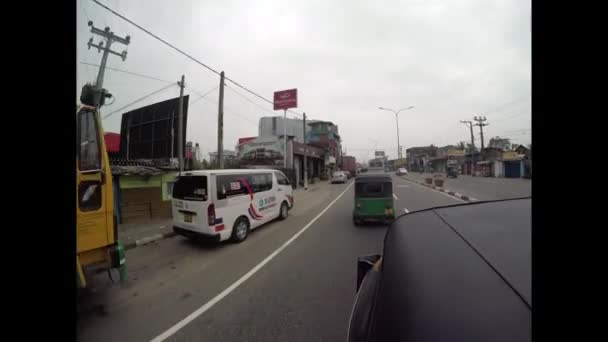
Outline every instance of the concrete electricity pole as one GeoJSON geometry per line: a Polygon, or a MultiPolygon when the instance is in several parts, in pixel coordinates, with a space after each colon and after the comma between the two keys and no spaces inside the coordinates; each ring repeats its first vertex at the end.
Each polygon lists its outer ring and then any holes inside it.
{"type": "Polygon", "coordinates": [[[130,42],[130,35],[123,38],[115,35],[111,32],[109,26],[102,30],[94,27],[92,21],[87,22],[91,28],[91,33],[101,36],[105,41],[105,47],[103,39],[99,44],[93,44],[93,37],[91,37],[88,43],[88,48],[94,47],[98,49],[98,52],[103,51],[102,59],[98,73],[95,85],[98,90],[98,94],[96,96],[96,104],[101,104],[101,100],[104,75],[106,67],[108,56],[111,53],[121,57],[124,62],[127,56],[127,52],[126,50],[121,53],[110,50],[112,43],[118,42],[128,46],[130,42]]]}
{"type": "Polygon", "coordinates": [[[180,172],[184,172],[184,146],[183,117],[183,96],[185,84],[185,77],[186,76],[182,75],[181,80],[178,84],[180,88],[180,95],[178,113],[178,146],[179,164],[179,168],[180,172]]]}
{"type": "Polygon", "coordinates": [[[471,175],[474,176],[475,174],[474,170],[475,162],[475,154],[474,156],[475,149],[474,140],[473,125],[472,121],[468,121],[462,120],[460,122],[468,126],[470,131],[471,144],[470,153],[471,153],[472,167],[471,175]]]}
{"type": "Polygon", "coordinates": [[[489,123],[485,123],[486,119],[487,120],[485,116],[475,116],[474,119],[478,123],[474,125],[480,127],[481,147],[481,152],[483,157],[483,152],[485,147],[484,144],[483,127],[489,125],[489,123]]]}
{"type": "Polygon", "coordinates": [[[303,132],[304,152],[303,174],[304,178],[304,189],[307,190],[308,188],[308,182],[307,177],[308,179],[307,168],[307,160],[308,148],[306,140],[306,115],[307,114],[303,113],[303,132]]]}
{"type": "Polygon", "coordinates": [[[219,170],[224,168],[223,147],[223,121],[224,99],[224,74],[223,70],[220,74],[219,100],[218,109],[218,131],[217,154],[219,170]]]}

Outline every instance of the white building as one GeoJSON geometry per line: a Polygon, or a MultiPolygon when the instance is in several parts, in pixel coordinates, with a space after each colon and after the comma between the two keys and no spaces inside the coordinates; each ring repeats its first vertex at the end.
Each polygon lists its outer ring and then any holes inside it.
{"type": "MultiPolygon", "coordinates": [[[[223,157],[224,161],[237,159],[236,158],[237,154],[235,151],[225,150],[223,152],[223,157]]],[[[209,155],[210,159],[210,163],[213,164],[217,162],[218,157],[218,153],[216,152],[210,152],[209,155]]]]}
{"type": "MultiPolygon", "coordinates": [[[[296,142],[302,143],[304,142],[303,131],[303,120],[289,118],[285,119],[279,116],[274,116],[272,117],[262,117],[259,121],[259,130],[258,135],[259,137],[282,136],[284,133],[284,122],[286,122],[287,127],[287,136],[293,136],[296,142]]],[[[307,124],[315,122],[319,120],[307,120],[306,130],[307,134],[312,129],[307,124]]]]}

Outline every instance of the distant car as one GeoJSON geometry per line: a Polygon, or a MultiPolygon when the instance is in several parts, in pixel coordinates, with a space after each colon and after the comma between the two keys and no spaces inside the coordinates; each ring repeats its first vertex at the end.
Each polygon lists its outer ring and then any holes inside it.
{"type": "Polygon", "coordinates": [[[342,171],[346,174],[347,178],[348,179],[349,179],[353,177],[354,176],[350,173],[352,172],[346,171],[342,171]]]}
{"type": "Polygon", "coordinates": [[[453,167],[449,167],[447,170],[447,177],[450,178],[457,178],[459,173],[457,169],[453,167]]]}
{"type": "Polygon", "coordinates": [[[383,254],[360,256],[357,261],[357,292],[349,324],[347,342],[370,341],[531,341],[532,331],[531,252],[531,198],[525,198],[433,208],[402,215],[391,224],[384,239],[383,254]]]}
{"type": "Polygon", "coordinates": [[[333,184],[336,183],[345,183],[348,179],[347,175],[342,171],[335,171],[332,175],[331,179],[331,183],[333,184]]]}
{"type": "Polygon", "coordinates": [[[399,168],[396,173],[398,175],[407,175],[408,173],[407,169],[403,168],[399,168]]]}

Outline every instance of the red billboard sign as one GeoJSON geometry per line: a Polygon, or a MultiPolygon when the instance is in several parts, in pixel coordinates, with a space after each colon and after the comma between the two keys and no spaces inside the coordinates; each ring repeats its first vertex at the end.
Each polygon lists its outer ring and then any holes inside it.
{"type": "Polygon", "coordinates": [[[290,89],[286,90],[274,92],[274,97],[273,102],[274,106],[274,110],[279,110],[293,108],[297,108],[297,89],[290,89]]]}

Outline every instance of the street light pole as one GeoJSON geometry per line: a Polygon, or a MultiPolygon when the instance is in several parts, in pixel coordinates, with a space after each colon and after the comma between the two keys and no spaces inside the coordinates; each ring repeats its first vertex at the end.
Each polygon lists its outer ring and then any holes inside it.
{"type": "Polygon", "coordinates": [[[399,109],[401,110],[397,111],[388,108],[380,107],[378,108],[381,110],[386,110],[394,113],[395,115],[396,120],[397,136],[397,154],[398,162],[400,165],[401,157],[401,152],[400,139],[398,121],[398,115],[400,112],[414,108],[414,106],[410,106],[410,107],[399,109]]]}

